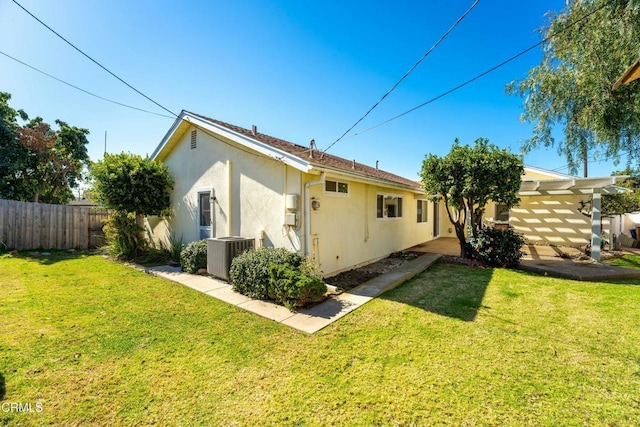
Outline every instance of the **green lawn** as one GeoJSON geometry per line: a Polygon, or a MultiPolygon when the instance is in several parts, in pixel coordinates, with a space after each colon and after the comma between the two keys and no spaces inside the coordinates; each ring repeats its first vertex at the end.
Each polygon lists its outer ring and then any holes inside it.
{"type": "Polygon", "coordinates": [[[506,270],[477,269],[452,265],[438,265],[404,285],[371,302],[315,335],[306,335],[168,281],[155,278],[96,256],[59,257],[46,260],[34,260],[0,256],[0,409],[0,424],[131,425],[420,425],[638,425],[640,418],[640,287],[634,282],[610,284],[566,281],[506,270]],[[40,404],[42,412],[20,413],[5,411],[14,402],[40,404]]]}
{"type": "Polygon", "coordinates": [[[640,255],[625,255],[625,256],[611,260],[608,264],[614,265],[620,267],[632,269],[640,269],[640,255]]]}

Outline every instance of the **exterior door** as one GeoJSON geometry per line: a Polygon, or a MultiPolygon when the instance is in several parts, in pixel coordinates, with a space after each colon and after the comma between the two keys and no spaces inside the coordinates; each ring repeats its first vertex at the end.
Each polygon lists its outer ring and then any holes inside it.
{"type": "Polygon", "coordinates": [[[199,239],[203,239],[212,237],[211,210],[211,203],[210,194],[212,194],[209,191],[205,192],[198,192],[198,231],[199,239]]]}
{"type": "Polygon", "coordinates": [[[435,238],[439,236],[439,223],[440,225],[439,216],[439,202],[434,202],[433,205],[434,209],[433,220],[433,237],[435,238]]]}

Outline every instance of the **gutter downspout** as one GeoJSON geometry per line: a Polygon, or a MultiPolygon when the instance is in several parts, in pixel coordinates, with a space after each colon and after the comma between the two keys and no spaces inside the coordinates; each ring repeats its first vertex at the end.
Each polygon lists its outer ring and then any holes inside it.
{"type": "Polygon", "coordinates": [[[311,233],[310,232],[310,193],[309,188],[312,186],[324,184],[325,180],[325,172],[322,172],[321,175],[320,180],[308,182],[305,185],[305,242],[305,256],[309,256],[309,245],[311,233]]]}

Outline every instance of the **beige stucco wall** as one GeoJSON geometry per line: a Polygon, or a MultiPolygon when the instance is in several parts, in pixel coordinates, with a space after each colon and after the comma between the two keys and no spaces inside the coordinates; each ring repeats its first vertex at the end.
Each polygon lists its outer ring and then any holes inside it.
{"type": "MultiPolygon", "coordinates": [[[[532,243],[549,244],[578,247],[586,245],[591,239],[591,218],[578,212],[579,202],[589,200],[589,195],[548,195],[544,196],[531,196],[521,197],[520,205],[511,209],[510,214],[510,225],[518,232],[524,235],[527,241],[532,243]]],[[[603,234],[607,240],[610,234],[609,217],[602,217],[602,224],[603,234]]]]}
{"type": "Polygon", "coordinates": [[[417,197],[423,197],[412,192],[387,188],[327,175],[327,179],[349,182],[349,195],[343,195],[325,192],[323,185],[311,187],[310,195],[320,201],[320,209],[311,211],[311,231],[310,252],[320,263],[325,275],[331,275],[364,263],[381,258],[393,252],[405,249],[433,238],[433,204],[428,202],[427,222],[417,223],[417,197]],[[378,194],[399,196],[403,198],[403,218],[376,218],[376,198],[378,194]]]}
{"type": "Polygon", "coordinates": [[[283,247],[295,251],[301,250],[301,228],[284,227],[285,195],[289,193],[301,194],[301,173],[279,161],[245,151],[197,130],[197,148],[191,150],[190,143],[190,128],[164,161],[170,169],[176,185],[170,195],[173,216],[167,220],[149,219],[149,225],[155,240],[167,240],[171,232],[177,237],[182,236],[184,242],[198,240],[197,203],[198,192],[213,189],[216,198],[213,211],[213,237],[236,236],[256,238],[256,245],[283,247]],[[264,242],[260,240],[264,229],[264,242]]]}
{"type": "MultiPolygon", "coordinates": [[[[263,242],[256,240],[257,246],[283,247],[303,254],[305,250],[304,186],[307,182],[318,181],[320,172],[304,173],[281,162],[249,151],[230,142],[215,138],[198,130],[196,149],[190,149],[191,128],[186,131],[164,161],[175,180],[175,187],[171,193],[172,215],[169,219],[148,218],[148,226],[154,240],[168,242],[171,234],[188,242],[198,240],[197,197],[199,191],[214,189],[215,197],[213,235],[219,237],[234,235],[259,239],[264,229],[265,238],[263,242]],[[298,194],[297,226],[285,226],[286,194],[298,194]]],[[[410,191],[390,189],[352,180],[343,176],[332,177],[349,184],[349,194],[345,196],[326,193],[323,185],[310,186],[310,195],[320,202],[319,210],[310,210],[311,235],[308,252],[320,263],[324,274],[328,276],[383,257],[395,251],[405,249],[433,238],[433,205],[428,203],[428,222],[418,224],[416,194],[410,191]],[[376,197],[378,193],[397,195],[403,197],[403,218],[376,219],[376,197]]]]}

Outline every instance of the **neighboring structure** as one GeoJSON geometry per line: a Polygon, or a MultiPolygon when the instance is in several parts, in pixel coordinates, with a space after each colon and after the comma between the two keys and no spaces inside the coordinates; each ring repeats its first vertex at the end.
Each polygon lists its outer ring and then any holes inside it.
{"type": "Polygon", "coordinates": [[[242,236],[256,239],[257,246],[283,247],[310,256],[320,263],[326,277],[384,257],[391,253],[432,239],[438,235],[439,213],[432,203],[427,201],[420,183],[362,164],[318,151],[313,141],[306,147],[262,134],[255,128],[248,130],[183,110],[151,157],[169,166],[176,185],[170,196],[173,215],[170,219],[148,218],[148,225],[154,239],[168,242],[171,235],[187,242],[207,237],[242,236]]]}
{"type": "Polygon", "coordinates": [[[612,194],[628,191],[615,185],[617,181],[627,177],[618,177],[580,178],[543,169],[526,166],[522,184],[519,192],[520,204],[509,211],[498,205],[490,205],[485,216],[489,221],[499,224],[509,224],[530,243],[547,244],[562,246],[584,247],[591,242],[592,248],[592,258],[599,260],[601,234],[609,241],[620,231],[611,222],[609,218],[601,218],[600,206],[601,195],[612,194]]]}

